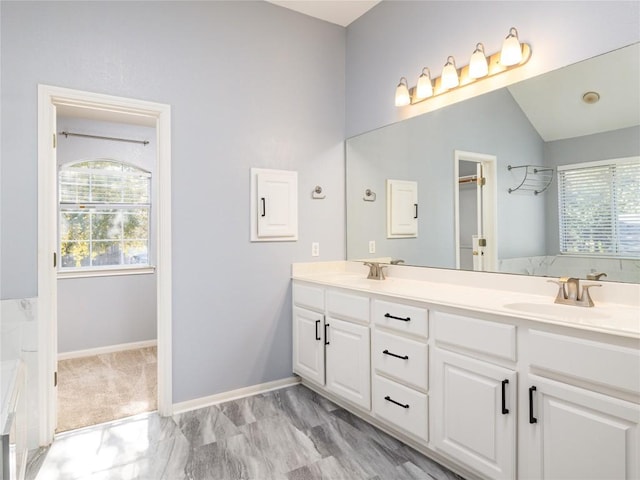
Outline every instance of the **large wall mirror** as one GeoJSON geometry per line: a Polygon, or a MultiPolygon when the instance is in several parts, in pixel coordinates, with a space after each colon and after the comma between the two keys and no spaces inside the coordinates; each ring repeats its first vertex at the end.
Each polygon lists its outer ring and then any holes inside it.
{"type": "Polygon", "coordinates": [[[352,260],[376,259],[409,265],[491,271],[542,276],[570,276],[622,282],[640,282],[640,60],[640,44],[633,45],[437,110],[348,139],[346,144],[347,180],[347,259],[352,260]],[[391,186],[411,184],[411,191],[394,197],[391,186]],[[393,235],[389,225],[396,225],[405,234],[393,235]]]}

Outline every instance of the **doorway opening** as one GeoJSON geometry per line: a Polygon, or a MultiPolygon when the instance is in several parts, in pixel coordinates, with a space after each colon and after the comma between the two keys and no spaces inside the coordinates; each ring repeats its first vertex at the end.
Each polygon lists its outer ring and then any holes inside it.
{"type": "Polygon", "coordinates": [[[62,363],[80,358],[95,365],[137,355],[143,363],[153,363],[157,344],[156,390],[157,410],[161,416],[172,414],[171,385],[171,246],[170,204],[170,106],[162,104],[41,85],[39,89],[38,142],[38,285],[40,306],[38,317],[39,358],[38,365],[38,419],[41,445],[50,444],[57,429],[59,382],[65,373],[58,370],[62,363]],[[152,154],[144,162],[130,151],[122,156],[108,147],[87,146],[92,142],[114,142],[114,137],[127,138],[127,134],[114,134],[109,128],[129,130],[145,129],[155,145],[152,154]],[[143,306],[154,324],[150,329],[157,332],[157,340],[144,338],[148,333],[134,332],[129,341],[113,322],[118,314],[118,308],[137,316],[143,306]],[[127,195],[118,199],[100,182],[108,177],[127,195]],[[82,142],[88,142],[83,150],[78,142],[65,144],[72,136],[71,128],[75,129],[82,142]],[[145,172],[149,173],[148,186],[144,187],[145,172]],[[144,200],[144,190],[148,187],[149,201],[144,200]],[[71,325],[60,323],[63,314],[65,323],[71,318],[71,325]],[[62,362],[58,363],[59,343],[62,362]],[[101,131],[88,131],[100,127],[101,131]]]}
{"type": "Polygon", "coordinates": [[[497,261],[497,243],[496,218],[497,214],[496,195],[496,170],[497,158],[491,155],[455,150],[454,155],[454,181],[456,268],[461,269],[479,271],[496,271],[497,261]]]}
{"type": "Polygon", "coordinates": [[[56,121],[58,131],[56,148],[58,188],[58,278],[57,282],[58,386],[57,433],[107,422],[157,409],[157,375],[156,342],[157,338],[155,252],[151,247],[156,244],[153,212],[157,201],[154,197],[156,146],[156,128],[151,126],[101,120],[101,113],[59,106],[56,121]]]}

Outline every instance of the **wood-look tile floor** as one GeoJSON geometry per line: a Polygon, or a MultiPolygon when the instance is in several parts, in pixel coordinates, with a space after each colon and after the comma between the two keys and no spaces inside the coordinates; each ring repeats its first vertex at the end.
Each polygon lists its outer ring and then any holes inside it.
{"type": "Polygon", "coordinates": [[[27,475],[27,479],[48,480],[112,480],[146,479],[150,480],[267,479],[290,480],[320,479],[371,480],[419,479],[432,480],[461,480],[457,475],[301,385],[286,388],[164,418],[154,413],[60,435],[49,448],[31,452],[27,475]]]}
{"type": "Polygon", "coordinates": [[[154,346],[57,361],[58,363],[58,420],[57,433],[124,418],[145,412],[157,410],[157,352],[154,346]]]}

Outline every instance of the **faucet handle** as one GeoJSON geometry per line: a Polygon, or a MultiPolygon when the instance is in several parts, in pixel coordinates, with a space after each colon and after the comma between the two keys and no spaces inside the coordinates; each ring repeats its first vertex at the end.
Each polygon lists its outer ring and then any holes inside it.
{"type": "Polygon", "coordinates": [[[378,279],[380,274],[380,266],[378,262],[364,262],[364,265],[368,266],[369,268],[367,279],[378,279]]]}
{"type": "Polygon", "coordinates": [[[559,288],[556,299],[556,304],[560,300],[564,300],[568,297],[567,296],[565,289],[565,284],[567,283],[568,279],[567,277],[563,277],[558,280],[547,280],[548,283],[553,283],[558,284],[559,288]]]}
{"type": "Polygon", "coordinates": [[[384,273],[384,269],[385,269],[389,266],[387,265],[379,265],[378,268],[379,274],[379,278],[380,280],[384,280],[386,278],[384,273]]]}
{"type": "Polygon", "coordinates": [[[575,277],[559,277],[559,279],[558,281],[563,284],[568,284],[572,283],[579,282],[579,279],[575,277]]]}
{"type": "Polygon", "coordinates": [[[594,287],[601,287],[601,284],[584,284],[583,282],[582,287],[581,299],[580,297],[579,303],[581,306],[592,307],[595,305],[590,295],[589,288],[594,287]]]}

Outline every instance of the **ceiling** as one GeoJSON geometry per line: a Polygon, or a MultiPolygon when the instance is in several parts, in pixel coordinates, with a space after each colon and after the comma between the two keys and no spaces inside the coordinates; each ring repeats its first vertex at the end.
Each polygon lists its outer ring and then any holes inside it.
{"type": "Polygon", "coordinates": [[[640,113],[638,107],[640,103],[640,44],[636,44],[509,86],[509,91],[545,142],[587,135],[639,125],[640,113]],[[582,99],[583,95],[589,91],[597,92],[601,99],[595,104],[587,104],[582,99]]]}
{"type": "Polygon", "coordinates": [[[376,5],[381,0],[265,0],[271,3],[286,8],[323,20],[345,27],[351,23],[376,5]]]}

